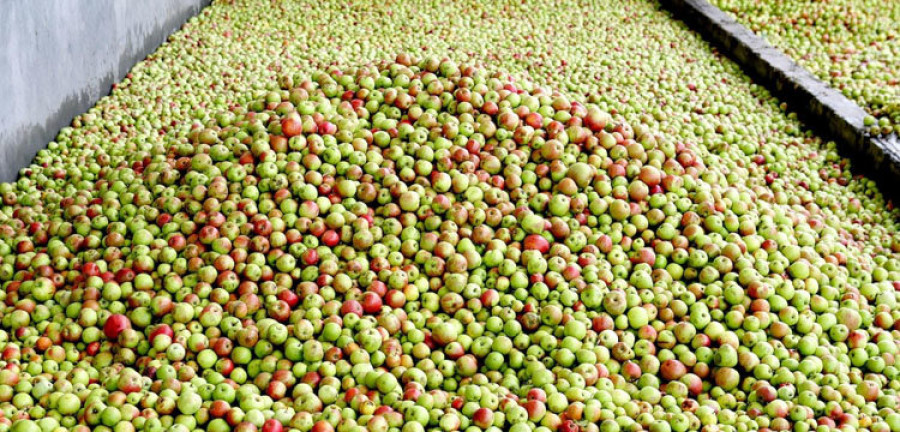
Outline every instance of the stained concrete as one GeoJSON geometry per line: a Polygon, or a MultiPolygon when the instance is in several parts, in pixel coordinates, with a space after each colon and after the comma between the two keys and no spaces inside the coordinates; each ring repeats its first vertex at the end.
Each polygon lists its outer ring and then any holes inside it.
{"type": "Polygon", "coordinates": [[[122,79],[132,67],[162,44],[169,35],[208,4],[211,0],[40,0],[22,1],[8,0],[0,4],[0,181],[15,181],[19,170],[27,166],[38,151],[54,139],[59,130],[70,123],[75,116],[86,111],[111,90],[112,84],[122,79]]]}
{"type": "Polygon", "coordinates": [[[661,0],[662,4],[678,17],[735,61],[752,77],[789,105],[809,127],[837,142],[842,153],[852,158],[855,166],[865,174],[879,181],[882,192],[893,198],[900,198],[900,141],[896,134],[885,136],[870,136],[862,122],[867,113],[855,103],[827,85],[763,39],[705,0],[661,0]]]}

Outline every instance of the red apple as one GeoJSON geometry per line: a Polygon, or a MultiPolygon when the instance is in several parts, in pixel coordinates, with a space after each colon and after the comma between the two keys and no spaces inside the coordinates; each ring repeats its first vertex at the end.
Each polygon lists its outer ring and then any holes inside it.
{"type": "Polygon", "coordinates": [[[110,315],[104,325],[103,331],[108,339],[115,340],[123,330],[131,328],[130,320],[125,315],[119,314],[110,315]]]}

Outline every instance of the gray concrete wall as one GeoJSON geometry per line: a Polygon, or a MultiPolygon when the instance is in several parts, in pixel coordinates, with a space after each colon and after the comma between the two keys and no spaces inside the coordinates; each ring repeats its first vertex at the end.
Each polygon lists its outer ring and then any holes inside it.
{"type": "Polygon", "coordinates": [[[59,130],[109,92],[112,84],[122,79],[131,68],[165,41],[167,37],[211,0],[0,0],[0,181],[14,181],[21,168],[27,166],[38,151],[54,139],[59,130]]]}
{"type": "Polygon", "coordinates": [[[900,137],[896,134],[885,136],[871,136],[862,122],[867,113],[854,102],[828,86],[776,48],[706,0],[661,0],[672,12],[741,66],[743,70],[782,100],[788,103],[789,108],[799,114],[805,125],[834,140],[839,145],[838,149],[842,154],[851,158],[858,173],[863,174],[878,181],[882,193],[900,202],[900,188],[895,187],[900,181],[900,137]]]}

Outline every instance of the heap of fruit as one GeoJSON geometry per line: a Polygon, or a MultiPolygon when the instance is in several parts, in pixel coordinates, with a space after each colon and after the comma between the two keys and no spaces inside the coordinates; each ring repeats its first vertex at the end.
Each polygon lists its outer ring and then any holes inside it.
{"type": "Polygon", "coordinates": [[[433,9],[417,3],[363,7],[345,3],[213,5],[134,71],[111,95],[61,133],[15,183],[0,185],[0,301],[0,431],[404,431],[591,431],[900,430],[900,377],[895,363],[900,269],[896,212],[826,144],[801,131],[795,119],[651,3],[625,1],[622,5],[568,4],[621,22],[601,29],[548,5],[489,3],[480,15],[454,13],[464,1],[433,9]],[[391,50],[440,51],[440,55],[386,54],[391,50]],[[372,37],[351,45],[360,29],[371,30],[372,37]],[[554,49],[544,43],[557,35],[568,43],[554,49]],[[662,48],[685,48],[675,57],[662,48]]]}
{"type": "Polygon", "coordinates": [[[900,38],[900,2],[884,2],[868,0],[847,0],[812,2],[796,0],[774,1],[716,0],[718,6],[767,39],[827,83],[864,107],[871,114],[865,120],[865,124],[875,134],[896,132],[900,126],[900,38]]]}

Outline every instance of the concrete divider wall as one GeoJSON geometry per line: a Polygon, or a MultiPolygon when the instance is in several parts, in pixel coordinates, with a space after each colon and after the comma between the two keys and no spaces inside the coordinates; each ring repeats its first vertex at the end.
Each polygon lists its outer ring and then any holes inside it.
{"type": "Polygon", "coordinates": [[[37,152],[53,140],[60,129],[69,124],[75,116],[86,111],[109,92],[112,84],[122,79],[134,65],[156,49],[173,32],[210,2],[205,0],[10,0],[0,4],[0,181],[14,181],[20,169],[28,165],[37,152]]]}
{"type": "Polygon", "coordinates": [[[900,201],[900,188],[896,187],[900,179],[900,139],[896,133],[886,136],[871,136],[862,122],[867,113],[855,103],[817,78],[782,52],[706,0],[660,0],[664,6],[742,67],[744,71],[789,105],[790,109],[796,111],[808,127],[836,141],[840,152],[853,160],[858,174],[863,174],[878,181],[882,193],[896,201],[900,201]]]}

